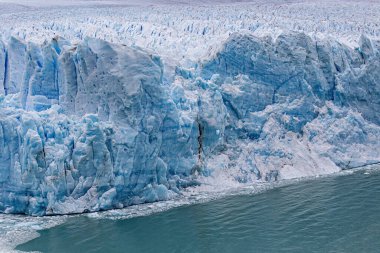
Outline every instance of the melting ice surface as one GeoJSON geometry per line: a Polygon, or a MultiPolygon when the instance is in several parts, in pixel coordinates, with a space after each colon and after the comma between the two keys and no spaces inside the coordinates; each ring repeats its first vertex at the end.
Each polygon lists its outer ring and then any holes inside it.
{"type": "MultiPolygon", "coordinates": [[[[129,23],[127,27],[88,17],[89,10],[83,10],[84,18],[96,26],[111,26],[115,33],[110,39],[98,30],[89,37],[82,36],[92,30],[93,25],[83,28],[82,33],[70,28],[83,21],[73,19],[68,23],[61,19],[52,23],[33,21],[27,12],[17,15],[1,15],[1,19],[16,19],[17,28],[2,28],[3,37],[0,41],[0,212],[35,215],[67,214],[99,211],[177,198],[184,194],[186,188],[196,186],[200,189],[216,190],[243,185],[331,173],[380,162],[380,46],[376,29],[365,26],[370,35],[357,35],[355,48],[333,39],[310,35],[305,31],[287,31],[270,35],[257,34],[236,27],[246,27],[236,17],[241,5],[227,7],[235,11],[224,20],[223,36],[212,35],[217,29],[211,27],[202,29],[194,24],[186,26],[176,25],[158,7],[152,9],[153,17],[165,16],[158,27],[129,23]],[[183,51],[175,57],[161,39],[171,37],[170,29],[175,29],[190,41],[195,33],[203,42],[209,35],[213,40],[211,54],[201,56],[188,52],[178,44],[167,41],[174,52],[183,51]],[[124,43],[124,32],[136,40],[131,43],[124,43]],[[150,42],[144,48],[138,46],[140,41],[150,42]],[[47,40],[38,42],[36,36],[47,40]]],[[[339,22],[334,21],[337,32],[351,30],[339,22]]],[[[43,19],[61,11],[37,12],[43,19]]],[[[212,17],[213,11],[205,11],[196,18],[212,17]]],[[[144,11],[141,18],[131,15],[131,19],[150,21],[144,11]]],[[[101,13],[108,13],[110,9],[104,8],[101,13]]]]}

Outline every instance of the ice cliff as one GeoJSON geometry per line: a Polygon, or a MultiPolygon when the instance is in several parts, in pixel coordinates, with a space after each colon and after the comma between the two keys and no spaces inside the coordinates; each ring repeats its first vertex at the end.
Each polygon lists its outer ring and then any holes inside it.
{"type": "Polygon", "coordinates": [[[380,43],[362,36],[358,48],[353,49],[335,41],[313,39],[302,33],[287,33],[276,37],[256,37],[250,34],[234,33],[225,41],[218,51],[207,59],[173,69],[160,56],[141,48],[111,43],[98,39],[87,38],[75,45],[59,36],[42,44],[23,41],[14,37],[0,43],[0,212],[39,215],[75,213],[120,208],[135,204],[169,199],[181,193],[184,188],[202,184],[204,178],[221,178],[243,184],[322,174],[380,162],[380,43]]]}

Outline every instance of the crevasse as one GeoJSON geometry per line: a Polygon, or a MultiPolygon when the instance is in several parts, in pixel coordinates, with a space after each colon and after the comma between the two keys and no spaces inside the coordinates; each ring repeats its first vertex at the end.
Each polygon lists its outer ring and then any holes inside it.
{"type": "Polygon", "coordinates": [[[353,49],[335,41],[313,39],[302,33],[287,33],[275,38],[236,33],[231,35],[216,54],[188,69],[178,65],[173,72],[159,56],[139,48],[88,38],[75,45],[59,37],[42,44],[28,43],[13,37],[0,44],[0,212],[42,215],[77,213],[118,208],[141,203],[165,200],[180,195],[184,188],[203,184],[203,178],[213,178],[222,185],[229,180],[243,184],[323,174],[380,162],[380,43],[361,36],[359,48],[353,49]]]}

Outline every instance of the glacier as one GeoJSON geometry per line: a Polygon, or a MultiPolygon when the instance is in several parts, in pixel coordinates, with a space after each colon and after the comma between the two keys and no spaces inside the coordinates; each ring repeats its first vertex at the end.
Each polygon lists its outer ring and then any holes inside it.
{"type": "Polygon", "coordinates": [[[0,43],[0,212],[36,215],[48,215],[90,212],[170,199],[182,194],[187,188],[206,184],[210,178],[217,178],[222,185],[229,181],[241,184],[264,182],[330,173],[380,162],[380,42],[363,35],[358,39],[358,47],[353,48],[335,40],[314,38],[302,32],[284,32],[277,36],[257,36],[249,32],[237,32],[230,35],[215,52],[200,61],[190,61],[186,64],[175,64],[151,50],[89,37],[75,43],[58,36],[41,43],[27,41],[11,36],[0,43]]]}
{"type": "Polygon", "coordinates": [[[178,198],[194,190],[214,190],[243,185],[255,185],[287,179],[314,176],[380,163],[379,56],[379,3],[360,1],[259,1],[240,3],[220,1],[174,1],[169,4],[159,1],[80,1],[49,3],[42,1],[15,1],[11,3],[0,1],[0,19],[5,25],[0,28],[0,212],[27,214],[36,216],[90,212],[124,207],[137,204],[178,198]]]}

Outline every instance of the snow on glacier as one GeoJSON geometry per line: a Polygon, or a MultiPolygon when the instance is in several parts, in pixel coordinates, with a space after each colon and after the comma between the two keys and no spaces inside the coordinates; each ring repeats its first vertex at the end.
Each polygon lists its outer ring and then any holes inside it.
{"type": "Polygon", "coordinates": [[[172,199],[185,193],[187,188],[192,186],[217,188],[326,174],[380,162],[380,83],[380,46],[375,11],[363,18],[364,7],[349,3],[322,4],[320,9],[332,15],[329,24],[317,26],[326,17],[320,12],[310,11],[311,1],[296,5],[260,4],[240,4],[232,5],[172,7],[152,6],[145,10],[134,7],[71,8],[65,7],[1,14],[0,19],[14,20],[14,27],[1,27],[0,55],[0,212],[39,215],[78,213],[120,208],[136,204],[172,199]],[[343,22],[339,18],[348,16],[337,7],[355,8],[356,23],[343,22]],[[302,23],[300,18],[307,10],[313,17],[310,22],[302,23]],[[272,18],[273,6],[281,18],[272,18]],[[339,35],[338,40],[319,33],[339,35]]]}

